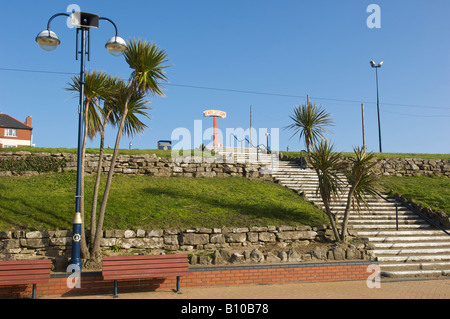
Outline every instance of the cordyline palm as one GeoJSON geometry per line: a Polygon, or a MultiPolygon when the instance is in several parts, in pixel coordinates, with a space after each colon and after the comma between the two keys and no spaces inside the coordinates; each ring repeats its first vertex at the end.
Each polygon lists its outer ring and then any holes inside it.
{"type": "Polygon", "coordinates": [[[102,168],[103,170],[103,158],[104,148],[105,132],[107,124],[115,125],[115,123],[113,115],[118,112],[114,99],[118,86],[118,82],[117,77],[108,76],[106,80],[108,89],[105,93],[103,97],[103,108],[99,109],[99,112],[102,120],[100,130],[99,128],[100,137],[100,141],[98,161],[96,180],[94,185],[93,198],[91,210],[91,222],[90,243],[94,243],[97,220],[96,221],[97,205],[98,195],[100,183],[102,168]]]}
{"type": "Polygon", "coordinates": [[[115,165],[117,158],[120,140],[123,132],[126,128],[125,125],[128,115],[130,102],[134,94],[139,93],[143,94],[148,93],[155,95],[164,96],[162,87],[158,81],[167,81],[164,71],[166,67],[167,55],[165,51],[157,47],[155,44],[140,40],[136,41],[134,40],[127,43],[127,48],[124,53],[126,61],[133,71],[127,84],[123,86],[123,91],[118,100],[121,113],[114,151],[112,157],[107,179],[104,193],[99,213],[95,239],[91,256],[95,258],[100,257],[100,242],[102,235],[103,223],[115,165]]]}
{"type": "Polygon", "coordinates": [[[310,154],[311,165],[317,174],[319,183],[318,191],[320,194],[324,204],[325,212],[329,219],[336,241],[340,238],[336,223],[336,214],[331,211],[330,207],[331,201],[339,197],[342,190],[342,180],[339,173],[344,167],[341,160],[341,153],[336,153],[334,150],[334,146],[326,140],[322,140],[314,149],[310,154]]]}
{"type": "MultiPolygon", "coordinates": [[[[124,111],[120,108],[124,105],[123,98],[128,94],[126,84],[121,80],[112,79],[115,81],[110,86],[115,89],[112,94],[105,100],[102,112],[103,116],[103,124],[101,132],[100,148],[96,180],[94,188],[91,212],[91,243],[94,243],[97,224],[97,217],[96,219],[98,197],[101,174],[103,166],[104,136],[105,128],[108,122],[114,125],[121,119],[120,115],[124,111]]],[[[147,111],[151,109],[146,105],[150,102],[145,99],[145,93],[139,92],[133,92],[128,102],[128,111],[124,126],[123,131],[128,137],[143,132],[147,125],[140,120],[138,116],[149,118],[147,111]]]]}
{"type": "MultiPolygon", "coordinates": [[[[90,71],[85,74],[84,95],[84,127],[82,147],[82,158],[80,187],[81,191],[80,208],[81,217],[84,223],[84,184],[85,162],[85,154],[87,138],[93,139],[101,126],[101,120],[97,111],[100,105],[100,102],[105,95],[108,89],[108,85],[107,80],[109,76],[106,73],[94,71],[90,71]]],[[[79,76],[73,77],[66,90],[80,93],[80,80],[79,76]]],[[[82,234],[81,249],[83,256],[87,256],[88,252],[85,237],[84,226],[82,229],[82,234]]]]}
{"type": "Polygon", "coordinates": [[[377,181],[377,177],[372,169],[377,163],[374,153],[366,153],[363,147],[354,148],[355,157],[351,159],[352,163],[350,171],[346,173],[347,181],[350,187],[349,194],[348,192],[346,207],[344,213],[341,236],[341,241],[346,241],[348,223],[351,207],[354,211],[359,212],[363,206],[368,209],[369,207],[367,200],[367,197],[371,195],[377,195],[373,189],[377,181]]]}
{"type": "Polygon", "coordinates": [[[368,195],[374,194],[373,186],[375,185],[376,177],[371,168],[376,164],[373,153],[366,153],[363,148],[358,147],[354,148],[355,158],[352,158],[350,168],[345,174],[346,180],[350,187],[347,195],[347,199],[340,235],[336,223],[336,213],[333,213],[330,208],[331,201],[338,197],[342,193],[344,180],[340,179],[340,173],[344,170],[346,166],[341,160],[341,153],[334,152],[334,147],[324,139],[310,155],[311,163],[317,174],[319,179],[319,191],[325,207],[325,212],[329,218],[335,237],[337,241],[346,241],[347,235],[348,221],[352,207],[355,211],[359,211],[362,205],[368,208],[367,199],[368,195]]]}
{"type": "Polygon", "coordinates": [[[284,128],[295,130],[291,137],[299,133],[299,140],[304,137],[307,150],[309,154],[312,148],[319,140],[324,139],[324,133],[328,131],[327,126],[331,126],[333,122],[330,117],[330,114],[315,104],[307,103],[307,105],[303,104],[299,106],[294,107],[294,114],[290,116],[293,122],[293,123],[284,128]]]}

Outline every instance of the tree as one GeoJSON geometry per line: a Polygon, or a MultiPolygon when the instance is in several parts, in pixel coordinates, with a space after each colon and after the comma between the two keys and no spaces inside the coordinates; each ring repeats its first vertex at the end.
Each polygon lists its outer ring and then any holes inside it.
{"type": "Polygon", "coordinates": [[[346,173],[347,181],[350,187],[343,219],[341,235],[341,240],[346,241],[348,222],[351,209],[358,212],[359,212],[363,206],[369,210],[369,206],[366,198],[371,195],[376,195],[374,188],[377,182],[377,177],[375,173],[372,169],[377,163],[374,153],[366,153],[364,147],[356,147],[354,149],[355,157],[351,159],[352,164],[350,170],[346,173]]]}
{"type": "Polygon", "coordinates": [[[324,204],[325,212],[328,217],[336,240],[339,240],[340,236],[336,224],[336,213],[331,212],[330,205],[333,200],[339,198],[343,188],[343,182],[339,173],[344,167],[344,166],[341,160],[341,153],[334,152],[334,145],[330,144],[327,140],[322,140],[317,147],[315,147],[313,152],[310,153],[310,158],[313,169],[316,171],[319,183],[318,192],[321,196],[322,200],[324,204]]]}
{"type": "MultiPolygon", "coordinates": [[[[109,88],[107,80],[109,76],[106,73],[94,71],[90,71],[85,74],[84,93],[84,127],[82,147],[81,175],[80,186],[81,193],[80,204],[80,211],[82,220],[84,224],[84,186],[85,164],[85,154],[87,138],[93,139],[101,126],[101,121],[97,110],[99,109],[101,101],[107,93],[109,88]]],[[[68,84],[66,90],[75,92],[79,94],[80,90],[80,76],[74,76],[68,84]]],[[[88,250],[86,242],[85,230],[83,226],[82,231],[81,252],[84,257],[88,257],[88,250]]]]}
{"type": "Polygon", "coordinates": [[[329,218],[332,229],[336,240],[345,242],[347,238],[348,221],[352,209],[359,212],[362,206],[368,208],[367,196],[376,194],[373,189],[376,183],[376,176],[372,168],[376,164],[374,153],[366,153],[364,149],[360,147],[354,148],[355,157],[351,159],[350,168],[345,172],[346,165],[341,160],[341,153],[334,152],[334,146],[330,144],[327,140],[322,140],[310,155],[311,163],[318,176],[319,184],[318,191],[322,198],[326,214],[329,218]],[[343,221],[341,227],[341,233],[339,233],[337,222],[337,214],[331,211],[330,205],[332,201],[340,197],[343,192],[344,186],[346,182],[350,187],[347,196],[346,206],[343,215],[343,221]],[[340,177],[345,175],[345,178],[340,177]]]}
{"type": "MultiPolygon", "coordinates": [[[[123,80],[118,80],[115,78],[111,80],[111,84],[110,84],[113,89],[106,99],[101,113],[103,118],[103,122],[100,134],[100,144],[96,179],[94,187],[91,214],[91,243],[95,243],[95,239],[97,224],[97,206],[101,175],[103,168],[104,136],[106,126],[108,122],[114,125],[120,120],[121,108],[121,96],[125,95],[126,85],[123,80]]],[[[145,99],[145,93],[139,92],[133,92],[128,103],[128,111],[123,130],[123,131],[128,137],[141,132],[148,126],[138,118],[138,115],[149,118],[147,110],[151,109],[146,105],[150,102],[145,99]]],[[[91,245],[91,252],[92,252],[94,245],[91,245]]]]}
{"type": "Polygon", "coordinates": [[[100,135],[100,140],[98,160],[96,179],[94,186],[92,203],[91,212],[90,243],[93,243],[95,239],[96,226],[97,222],[96,215],[97,211],[97,207],[98,195],[103,167],[103,161],[104,145],[105,133],[106,127],[108,123],[115,125],[115,123],[113,115],[118,112],[116,105],[114,102],[115,93],[118,88],[118,82],[117,77],[113,77],[109,76],[107,80],[107,85],[109,89],[103,97],[103,108],[100,109],[100,114],[102,119],[102,123],[99,131],[100,135]]]}
{"type": "Polygon", "coordinates": [[[315,104],[311,104],[308,100],[307,104],[303,104],[299,106],[294,107],[294,114],[290,116],[293,123],[285,127],[287,129],[295,130],[291,137],[299,134],[300,141],[304,136],[307,152],[310,153],[312,148],[319,140],[324,138],[324,133],[328,131],[327,126],[331,126],[333,123],[329,113],[315,104]]]}
{"type": "Polygon", "coordinates": [[[169,66],[163,64],[167,62],[167,55],[165,51],[157,47],[155,44],[140,40],[136,41],[128,41],[126,50],[124,53],[126,61],[133,71],[127,83],[119,90],[115,101],[120,109],[120,118],[115,145],[107,178],[104,192],[99,212],[94,241],[91,252],[91,258],[100,258],[100,241],[102,237],[103,224],[105,215],[108,198],[111,186],[114,169],[118,154],[119,145],[123,131],[127,129],[125,125],[128,114],[130,110],[129,106],[134,94],[144,94],[149,93],[155,96],[164,96],[162,87],[159,81],[166,81],[167,79],[164,73],[164,69],[169,66]]]}

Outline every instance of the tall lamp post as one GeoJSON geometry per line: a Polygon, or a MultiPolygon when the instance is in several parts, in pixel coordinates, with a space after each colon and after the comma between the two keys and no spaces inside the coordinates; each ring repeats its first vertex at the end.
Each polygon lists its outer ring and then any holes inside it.
{"type": "Polygon", "coordinates": [[[114,22],[107,18],[97,16],[99,15],[83,12],[77,12],[73,11],[71,14],[65,13],[58,13],[54,15],[48,20],[47,29],[39,33],[35,39],[39,46],[46,51],[54,51],[61,42],[54,32],[50,30],[50,24],[55,17],[64,16],[71,18],[72,25],[76,27],[76,61],[80,56],[80,91],[78,112],[79,116],[78,123],[78,139],[77,162],[77,174],[75,204],[75,213],[73,221],[72,255],[68,265],[76,265],[80,272],[82,267],[81,258],[81,235],[82,221],[80,209],[81,195],[81,176],[82,154],[82,148],[84,121],[83,117],[84,109],[85,60],[86,55],[90,61],[90,28],[98,28],[100,20],[105,20],[110,22],[115,28],[115,36],[109,39],[105,46],[108,51],[114,56],[121,56],[126,49],[126,44],[124,40],[118,36],[117,28],[114,22]]]}
{"type": "Polygon", "coordinates": [[[379,139],[379,150],[381,154],[382,152],[381,133],[380,115],[379,102],[378,82],[378,68],[379,68],[383,65],[383,61],[381,62],[377,65],[374,61],[370,61],[370,65],[376,70],[376,79],[377,97],[377,105],[378,121],[379,139]]]}

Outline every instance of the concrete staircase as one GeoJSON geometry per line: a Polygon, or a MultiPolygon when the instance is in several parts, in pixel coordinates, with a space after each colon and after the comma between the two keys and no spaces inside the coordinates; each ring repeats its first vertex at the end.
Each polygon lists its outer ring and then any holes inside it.
{"type": "MultiPolygon", "coordinates": [[[[396,225],[396,208],[395,203],[385,201],[384,199],[372,197],[368,202],[371,209],[352,213],[348,224],[358,236],[368,238],[374,247],[374,252],[380,265],[382,277],[403,277],[446,276],[450,275],[450,237],[442,231],[433,227],[413,212],[402,206],[398,206],[398,231],[396,225]]],[[[302,169],[295,163],[280,161],[277,166],[272,172],[273,176],[278,183],[301,193],[321,209],[323,209],[323,203],[320,195],[316,193],[318,186],[318,178],[314,170],[308,169],[302,169]]],[[[331,205],[333,212],[338,212],[338,219],[341,219],[346,203],[346,193],[344,189],[344,194],[331,205]]]]}
{"type": "Polygon", "coordinates": [[[266,165],[270,170],[272,167],[272,165],[276,166],[279,162],[278,160],[279,156],[278,153],[268,154],[263,150],[259,150],[259,151],[255,148],[224,147],[214,149],[219,155],[224,156],[224,160],[227,162],[232,162],[252,164],[257,164],[266,165]]]}

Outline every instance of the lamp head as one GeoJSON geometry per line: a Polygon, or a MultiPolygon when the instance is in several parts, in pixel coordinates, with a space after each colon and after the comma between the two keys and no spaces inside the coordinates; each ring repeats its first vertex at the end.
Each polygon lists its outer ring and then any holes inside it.
{"type": "Polygon", "coordinates": [[[121,37],[115,36],[108,40],[105,46],[109,53],[113,55],[114,56],[122,56],[127,47],[126,43],[121,37]]]}
{"type": "Polygon", "coordinates": [[[376,65],[374,61],[370,61],[370,65],[373,67],[377,66],[376,65]]]}
{"type": "Polygon", "coordinates": [[[381,67],[382,66],[384,62],[382,60],[378,65],[378,67],[381,67]]]}
{"type": "Polygon", "coordinates": [[[51,51],[55,50],[60,43],[60,41],[56,34],[52,31],[48,30],[44,30],[39,33],[35,39],[38,44],[43,50],[47,51],[51,51]]]}

